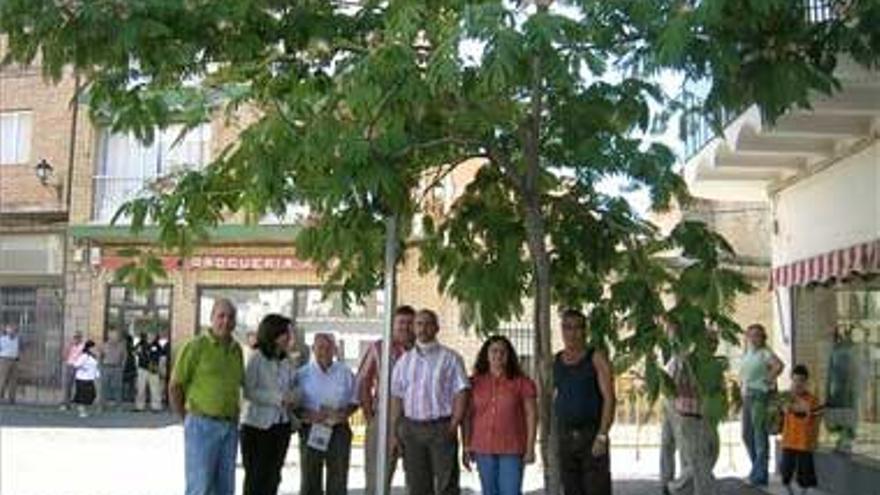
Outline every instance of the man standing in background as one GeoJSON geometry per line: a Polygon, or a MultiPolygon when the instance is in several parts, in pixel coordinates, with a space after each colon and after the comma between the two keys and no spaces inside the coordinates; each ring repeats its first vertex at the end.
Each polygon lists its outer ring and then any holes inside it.
{"type": "Polygon", "coordinates": [[[111,330],[101,352],[101,385],[100,404],[102,407],[108,403],[114,406],[123,401],[123,373],[127,356],[126,344],[121,338],[119,331],[115,330],[111,330]]]}
{"type": "Polygon", "coordinates": [[[3,331],[0,335],[0,401],[6,398],[10,404],[16,403],[17,379],[17,372],[18,362],[20,358],[20,339],[16,327],[11,324],[6,324],[3,331]]]}
{"type": "MultiPolygon", "coordinates": [[[[378,443],[378,434],[379,374],[381,367],[383,341],[380,339],[371,344],[365,354],[359,367],[357,377],[358,397],[366,423],[365,467],[366,481],[366,495],[375,495],[377,488],[376,484],[378,467],[376,455],[378,443]]],[[[394,315],[392,337],[390,370],[405,352],[412,348],[415,338],[412,329],[416,311],[410,306],[404,305],[397,308],[394,315]]],[[[390,486],[396,468],[399,452],[389,450],[386,487],[390,486]]],[[[394,435],[394,432],[389,430],[389,435],[394,435]]]]}

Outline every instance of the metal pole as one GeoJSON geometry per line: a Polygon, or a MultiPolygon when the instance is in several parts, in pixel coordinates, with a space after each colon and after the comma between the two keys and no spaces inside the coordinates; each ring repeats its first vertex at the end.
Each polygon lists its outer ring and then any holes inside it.
{"type": "MultiPolygon", "coordinates": [[[[384,307],[385,314],[380,364],[379,385],[378,431],[375,454],[376,458],[376,485],[378,495],[389,495],[387,483],[388,468],[387,464],[388,454],[390,379],[391,369],[390,362],[393,318],[396,305],[396,274],[397,252],[397,217],[393,213],[385,218],[386,229],[384,293],[384,307]]],[[[364,455],[371,455],[369,451],[364,455]]]]}

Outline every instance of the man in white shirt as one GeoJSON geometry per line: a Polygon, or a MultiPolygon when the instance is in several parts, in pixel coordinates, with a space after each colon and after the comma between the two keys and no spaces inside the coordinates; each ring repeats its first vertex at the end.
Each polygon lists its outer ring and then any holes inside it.
{"type": "Polygon", "coordinates": [[[302,392],[302,409],[303,427],[300,432],[301,474],[301,495],[345,495],[347,491],[347,481],[349,466],[352,434],[348,421],[349,416],[357,409],[358,400],[356,392],[354,373],[342,362],[334,360],[336,348],[333,336],[325,333],[315,334],[313,348],[313,359],[297,371],[296,381],[302,392]],[[326,479],[326,490],[322,485],[322,478],[326,479]],[[326,477],[322,476],[326,467],[326,477]]]}
{"type": "Polygon", "coordinates": [[[17,380],[17,367],[20,356],[20,339],[16,327],[11,324],[6,324],[3,331],[0,335],[0,400],[7,399],[8,403],[14,404],[16,400],[17,380]]]}

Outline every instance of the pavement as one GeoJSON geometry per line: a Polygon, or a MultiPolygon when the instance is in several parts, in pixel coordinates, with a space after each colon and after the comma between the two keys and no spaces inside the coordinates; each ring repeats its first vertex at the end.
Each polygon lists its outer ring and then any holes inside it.
{"type": "MultiPolygon", "coordinates": [[[[183,437],[181,423],[169,413],[135,413],[127,411],[110,411],[79,419],[74,412],[52,408],[0,406],[0,495],[170,495],[183,493],[183,437]]],[[[613,431],[612,469],[615,495],[658,495],[662,492],[656,475],[659,456],[656,441],[659,437],[653,426],[617,425],[613,431]]],[[[729,425],[722,429],[722,441],[729,439],[716,468],[721,495],[785,495],[780,486],[774,486],[767,492],[744,485],[740,479],[746,470],[747,462],[741,449],[733,440],[734,426],[729,425]]],[[[280,494],[291,495],[299,492],[298,448],[291,447],[282,475],[280,494]]],[[[362,494],[365,483],[363,468],[363,448],[354,447],[349,478],[349,494],[362,494]]],[[[524,491],[529,494],[540,494],[543,483],[542,471],[539,466],[528,466],[524,478],[524,491]]],[[[462,472],[461,482],[463,495],[480,493],[477,473],[462,472]]],[[[395,495],[403,495],[403,473],[398,471],[393,482],[395,495]]],[[[240,484],[243,474],[240,464],[237,479],[240,484]]],[[[830,495],[812,491],[810,495],[830,495]]]]}

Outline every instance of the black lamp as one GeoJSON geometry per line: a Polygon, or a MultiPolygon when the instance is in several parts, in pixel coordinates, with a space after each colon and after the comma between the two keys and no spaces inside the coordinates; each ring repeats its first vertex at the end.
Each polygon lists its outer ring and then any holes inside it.
{"type": "Polygon", "coordinates": [[[41,159],[35,167],[35,173],[37,177],[42,185],[47,185],[49,180],[53,173],[53,168],[49,162],[45,159],[41,159]]]}

